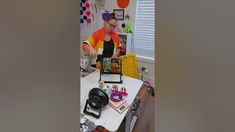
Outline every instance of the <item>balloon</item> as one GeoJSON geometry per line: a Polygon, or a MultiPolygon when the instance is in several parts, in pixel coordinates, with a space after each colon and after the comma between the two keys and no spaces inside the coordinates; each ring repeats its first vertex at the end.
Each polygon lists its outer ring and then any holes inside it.
{"type": "Polygon", "coordinates": [[[87,16],[83,16],[83,19],[86,20],[87,18],[87,16]]]}
{"type": "Polygon", "coordinates": [[[91,19],[89,18],[85,21],[87,21],[87,23],[91,23],[91,19]]]}
{"type": "Polygon", "coordinates": [[[85,11],[86,9],[86,7],[82,7],[82,10],[85,11]]]}
{"type": "Polygon", "coordinates": [[[90,11],[86,11],[86,15],[89,16],[90,16],[91,12],[90,11]]]}
{"type": "Polygon", "coordinates": [[[88,9],[90,7],[90,3],[86,3],[85,5],[88,9]]]}
{"type": "Polygon", "coordinates": [[[125,28],[125,23],[123,23],[122,26],[122,28],[125,28]]]}
{"type": "Polygon", "coordinates": [[[129,4],[129,0],[117,0],[118,6],[121,8],[126,8],[129,4]]]}
{"type": "Polygon", "coordinates": [[[80,15],[84,14],[83,13],[82,9],[81,11],[80,9],[80,15]]]}
{"type": "Polygon", "coordinates": [[[86,1],[87,0],[82,0],[82,3],[85,3],[86,1]]]}
{"type": "Polygon", "coordinates": [[[82,19],[80,19],[80,23],[84,23],[84,20],[82,19]]]}

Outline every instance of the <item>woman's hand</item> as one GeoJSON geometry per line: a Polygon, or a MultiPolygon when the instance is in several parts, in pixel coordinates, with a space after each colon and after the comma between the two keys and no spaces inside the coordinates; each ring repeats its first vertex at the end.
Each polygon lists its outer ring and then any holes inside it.
{"type": "Polygon", "coordinates": [[[121,49],[120,51],[119,47],[112,56],[111,58],[118,58],[120,54],[121,49]]]}
{"type": "Polygon", "coordinates": [[[94,48],[86,43],[84,43],[83,42],[82,47],[83,52],[88,53],[89,53],[92,58],[95,58],[96,56],[96,52],[94,48]]]}
{"type": "Polygon", "coordinates": [[[89,49],[90,50],[90,54],[92,58],[95,58],[97,54],[95,50],[91,45],[89,49]]]}

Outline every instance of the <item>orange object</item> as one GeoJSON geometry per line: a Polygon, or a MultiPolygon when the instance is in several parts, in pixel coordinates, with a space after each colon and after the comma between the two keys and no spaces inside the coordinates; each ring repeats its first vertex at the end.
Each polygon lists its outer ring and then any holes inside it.
{"type": "Polygon", "coordinates": [[[107,132],[106,128],[105,128],[102,126],[97,126],[94,131],[95,132],[107,132]]]}
{"type": "Polygon", "coordinates": [[[136,58],[136,54],[126,54],[128,55],[121,56],[122,62],[122,75],[138,79],[139,77],[138,71],[138,67],[136,66],[138,66],[136,58]]]}
{"type": "Polygon", "coordinates": [[[129,4],[129,0],[117,0],[118,6],[121,8],[126,8],[129,4]]]}
{"type": "Polygon", "coordinates": [[[86,44],[82,44],[82,47],[83,51],[88,52],[89,50],[89,46],[86,44]]]}
{"type": "Polygon", "coordinates": [[[100,62],[97,62],[96,64],[96,68],[99,69],[101,68],[101,66],[100,62]]]}

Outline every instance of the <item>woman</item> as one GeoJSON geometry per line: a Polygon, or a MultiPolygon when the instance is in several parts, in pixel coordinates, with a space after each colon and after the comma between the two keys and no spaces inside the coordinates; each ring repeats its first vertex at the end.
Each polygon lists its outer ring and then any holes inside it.
{"type": "MultiPolygon", "coordinates": [[[[96,31],[90,36],[88,38],[85,42],[82,43],[82,48],[84,52],[89,52],[92,58],[96,60],[96,62],[98,62],[97,57],[99,60],[99,56],[101,56],[105,58],[116,58],[119,56],[121,48],[120,41],[119,37],[117,33],[113,31],[117,23],[117,21],[115,16],[112,12],[106,19],[104,23],[104,26],[96,31]]],[[[100,67],[96,65],[97,69],[98,68],[100,67]]]]}

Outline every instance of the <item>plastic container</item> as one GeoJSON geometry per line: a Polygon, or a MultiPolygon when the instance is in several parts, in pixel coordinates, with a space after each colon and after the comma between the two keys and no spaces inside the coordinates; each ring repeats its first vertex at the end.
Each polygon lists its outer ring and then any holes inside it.
{"type": "Polygon", "coordinates": [[[138,79],[139,77],[137,65],[136,56],[135,54],[126,54],[128,55],[121,56],[122,62],[122,75],[138,79]]]}

